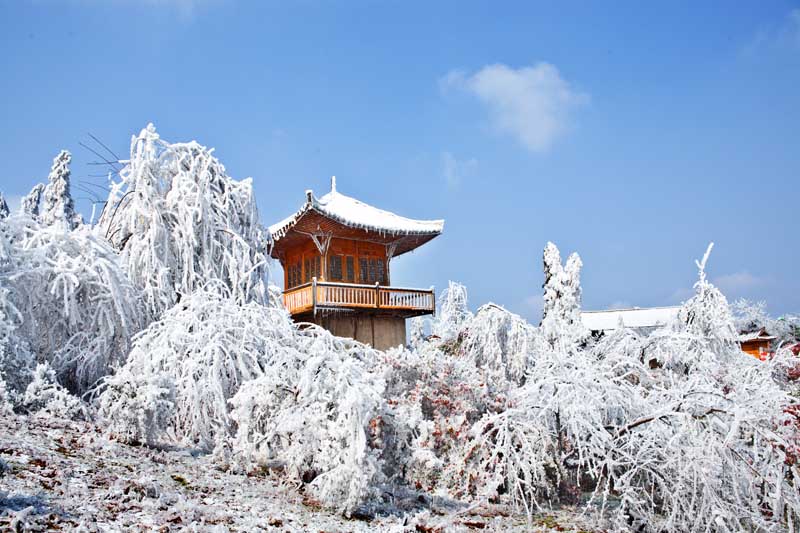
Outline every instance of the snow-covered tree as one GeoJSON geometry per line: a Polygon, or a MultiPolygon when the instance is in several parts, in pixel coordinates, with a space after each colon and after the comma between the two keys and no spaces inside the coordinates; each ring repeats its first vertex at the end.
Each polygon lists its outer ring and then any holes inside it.
{"type": "MultiPolygon", "coordinates": [[[[449,375],[439,367],[426,379],[425,370],[453,354],[463,363],[465,350],[441,352],[429,361],[414,361],[417,375],[398,388],[393,378],[387,390],[397,394],[395,419],[411,425],[397,434],[411,435],[409,461],[404,467],[421,486],[470,501],[506,499],[528,513],[555,503],[577,502],[582,491],[592,494],[584,509],[622,530],[671,531],[706,531],[710,520],[716,531],[795,529],[800,512],[799,477],[795,464],[798,439],[792,398],[775,376],[786,375],[772,368],[777,362],[763,363],[742,354],[736,345],[727,301],[704,277],[708,254],[698,263],[699,277],[695,295],[680,312],[682,320],[651,338],[642,338],[623,329],[588,348],[575,343],[574,331],[562,317],[571,315],[579,285],[557,292],[568,297],[567,303],[552,297],[550,309],[563,309],[551,330],[530,336],[530,342],[496,345],[499,351],[524,347],[532,353],[523,386],[498,388],[501,379],[460,371],[456,384],[441,383],[449,375]],[[480,382],[494,385],[478,403],[474,399],[480,382]],[[414,403],[415,391],[427,390],[427,401],[414,403]]],[[[468,338],[481,312],[454,336],[468,338]]],[[[502,353],[502,360],[515,360],[511,353],[502,353]]],[[[427,344],[435,355],[435,343],[427,344]]]]}
{"type": "Polygon", "coordinates": [[[212,155],[212,151],[195,142],[170,144],[161,140],[151,123],[132,139],[130,159],[120,173],[120,182],[114,183],[96,229],[119,251],[132,281],[143,290],[145,301],[156,316],[211,280],[219,280],[225,283],[236,301],[268,303],[266,250],[269,243],[269,233],[260,225],[251,180],[236,181],[227,176],[224,166],[212,155]]]}
{"type": "Polygon", "coordinates": [[[552,242],[548,242],[543,252],[543,262],[545,279],[544,283],[543,308],[541,327],[543,333],[550,344],[555,347],[555,342],[567,342],[575,346],[587,338],[588,332],[582,324],[580,316],[581,293],[580,282],[580,271],[583,263],[577,253],[571,254],[567,260],[566,264],[562,265],[560,253],[558,249],[552,242]]]}
{"type": "Polygon", "coordinates": [[[266,366],[264,375],[243,385],[231,402],[233,409],[232,418],[239,424],[232,448],[234,457],[248,468],[254,467],[280,469],[293,481],[307,483],[305,490],[324,505],[348,515],[367,500],[378,495],[378,484],[382,479],[378,457],[380,417],[384,409],[383,380],[367,368],[374,367],[376,353],[371,349],[354,341],[335,337],[319,327],[296,332],[296,349],[275,354],[266,366]]]}
{"type": "Polygon", "coordinates": [[[169,412],[152,414],[149,419],[163,421],[162,437],[169,433],[175,435],[185,444],[210,450],[232,433],[228,402],[243,383],[261,376],[271,354],[291,344],[293,327],[284,310],[252,303],[240,306],[229,297],[229,290],[219,281],[210,281],[206,287],[199,288],[170,309],[158,320],[137,336],[124,367],[104,382],[104,391],[100,398],[103,412],[109,420],[111,431],[119,436],[131,435],[125,440],[149,440],[153,441],[153,430],[141,431],[129,427],[131,421],[140,417],[124,412],[130,408],[140,409],[144,404],[162,404],[169,412]],[[137,399],[141,394],[152,399],[144,403],[137,399]]]}
{"type": "Polygon", "coordinates": [[[24,196],[21,201],[21,211],[30,217],[38,220],[42,195],[45,189],[45,185],[40,183],[34,186],[28,195],[24,196]]]}
{"type": "Polygon", "coordinates": [[[0,193],[0,219],[6,218],[9,216],[10,212],[9,207],[1,191],[0,193]]]}
{"type": "Polygon", "coordinates": [[[39,362],[50,362],[61,384],[78,393],[86,392],[98,379],[123,363],[129,350],[131,337],[148,322],[139,291],[133,287],[119,263],[119,258],[106,242],[84,227],[69,231],[59,225],[44,226],[27,217],[11,217],[1,222],[0,251],[6,258],[0,262],[0,285],[8,291],[6,297],[17,311],[10,317],[14,322],[15,334],[28,345],[39,362]]]}
{"type": "Polygon", "coordinates": [[[495,304],[487,304],[479,308],[474,317],[463,324],[460,336],[459,355],[468,358],[476,367],[486,370],[494,380],[507,380],[517,385],[523,382],[537,352],[541,347],[542,338],[539,330],[519,316],[495,304]]]}
{"type": "Polygon", "coordinates": [[[279,468],[290,481],[309,484],[306,489],[324,505],[349,513],[373,491],[380,472],[377,460],[378,452],[369,445],[370,425],[383,409],[381,376],[367,369],[374,367],[377,352],[355,341],[337,338],[317,326],[299,331],[283,308],[263,306],[254,302],[241,304],[230,298],[228,287],[217,281],[188,295],[138,336],[125,367],[105,380],[100,409],[112,434],[128,442],[161,442],[177,439],[179,443],[214,450],[221,462],[247,470],[279,468]]]}
{"type": "Polygon", "coordinates": [[[48,182],[43,192],[43,209],[41,215],[42,222],[47,225],[58,225],[68,230],[75,228],[81,221],[80,215],[76,213],[70,190],[70,170],[71,154],[63,149],[54,159],[48,178],[48,182]]]}
{"type": "Polygon", "coordinates": [[[444,339],[451,338],[461,325],[473,315],[469,310],[468,305],[467,290],[465,286],[457,282],[449,281],[447,288],[443,290],[439,296],[437,307],[437,316],[432,322],[432,334],[444,339]]]}

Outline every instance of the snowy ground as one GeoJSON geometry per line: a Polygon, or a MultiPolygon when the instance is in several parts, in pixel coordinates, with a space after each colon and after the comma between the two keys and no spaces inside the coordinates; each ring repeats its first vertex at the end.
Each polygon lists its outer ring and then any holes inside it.
{"type": "Polygon", "coordinates": [[[99,427],[90,424],[36,416],[1,416],[0,421],[0,531],[270,531],[293,532],[407,531],[426,532],[471,531],[559,531],[582,530],[565,510],[535,517],[532,524],[500,507],[482,508],[445,512],[429,502],[424,510],[412,514],[374,518],[370,520],[346,519],[320,509],[289,487],[284,487],[267,478],[232,474],[216,469],[209,456],[195,454],[188,450],[158,450],[124,445],[104,438],[99,427]]]}

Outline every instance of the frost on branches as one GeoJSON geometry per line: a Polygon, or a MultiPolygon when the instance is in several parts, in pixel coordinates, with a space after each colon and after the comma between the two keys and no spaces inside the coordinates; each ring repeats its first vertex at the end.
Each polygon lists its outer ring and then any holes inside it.
{"type": "Polygon", "coordinates": [[[285,311],[252,303],[241,306],[228,297],[228,289],[220,282],[209,282],[208,286],[197,290],[167,311],[162,317],[137,336],[124,367],[105,380],[100,402],[113,433],[129,442],[156,442],[158,435],[175,434],[180,443],[209,450],[231,433],[228,401],[244,382],[261,376],[270,355],[289,344],[293,331],[285,311]]]}
{"type": "Polygon", "coordinates": [[[372,349],[349,339],[337,338],[317,326],[296,333],[293,346],[285,346],[282,352],[271,354],[262,377],[245,384],[231,401],[233,408],[232,418],[239,424],[232,446],[233,456],[249,470],[255,466],[277,470],[296,482],[305,481],[307,485],[305,490],[321,503],[348,515],[360,505],[379,496],[378,484],[382,479],[379,460],[381,414],[384,410],[383,379],[368,369],[375,367],[377,354],[372,349]]]}
{"type": "Polygon", "coordinates": [[[126,365],[103,383],[105,388],[100,398],[101,411],[114,435],[127,442],[171,442],[212,450],[228,466],[249,470],[277,469],[292,482],[307,483],[307,490],[324,505],[349,513],[373,492],[378,473],[377,454],[368,443],[371,422],[381,412],[383,387],[381,379],[367,370],[376,352],[355,341],[337,338],[318,327],[299,331],[284,309],[264,306],[254,302],[241,304],[232,299],[223,283],[215,282],[188,295],[137,337],[126,365]]]}
{"type": "Polygon", "coordinates": [[[81,223],[81,216],[75,211],[70,189],[70,172],[69,165],[71,161],[71,154],[63,149],[54,159],[48,179],[48,183],[43,192],[43,211],[41,215],[42,224],[51,225],[58,225],[65,229],[71,230],[81,223]]]}
{"type": "Polygon", "coordinates": [[[62,225],[44,226],[26,216],[12,216],[0,222],[0,252],[4,257],[0,264],[0,282],[10,303],[5,320],[12,321],[15,335],[28,346],[38,362],[50,362],[60,382],[74,392],[83,394],[99,379],[124,362],[130,347],[130,337],[149,321],[141,303],[141,297],[119,265],[119,258],[111,247],[85,227],[70,231],[62,225]]]}
{"type": "Polygon", "coordinates": [[[107,203],[98,223],[98,230],[120,253],[129,275],[136,286],[141,288],[150,311],[156,316],[211,280],[219,280],[225,283],[236,301],[266,303],[268,299],[266,247],[270,237],[260,224],[250,179],[236,181],[227,176],[224,166],[212,155],[212,151],[195,142],[170,144],[160,139],[151,123],[132,139],[130,159],[120,173],[120,181],[113,184],[107,203]]]}
{"type": "MultiPolygon", "coordinates": [[[[706,531],[710,521],[718,531],[796,529],[800,507],[796,461],[798,436],[794,400],[776,377],[775,362],[763,363],[740,353],[726,299],[705,278],[708,253],[700,263],[696,295],[681,309],[681,322],[644,339],[625,329],[590,345],[576,322],[580,291],[577,258],[561,268],[557,248],[548,244],[545,254],[547,312],[541,328],[504,349],[526,351],[526,374],[521,386],[489,374],[490,367],[470,364],[451,379],[456,364],[472,363],[465,349],[438,351],[439,341],[427,343],[410,363],[413,369],[401,370],[389,382],[398,429],[411,452],[404,470],[408,483],[470,502],[506,500],[528,513],[560,503],[575,503],[586,497],[585,511],[619,529],[639,528],[651,531],[706,531]]],[[[482,315],[498,324],[499,309],[493,317],[480,311],[454,336],[463,340],[479,327],[482,315]]],[[[504,353],[504,361],[523,360],[518,355],[504,353]]]]}

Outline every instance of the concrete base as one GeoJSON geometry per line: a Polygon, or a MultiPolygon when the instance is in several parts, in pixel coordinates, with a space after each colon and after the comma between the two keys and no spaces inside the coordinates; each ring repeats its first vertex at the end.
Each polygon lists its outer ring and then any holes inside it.
{"type": "Polygon", "coordinates": [[[318,324],[337,336],[352,338],[380,350],[385,350],[398,346],[406,346],[406,334],[405,319],[401,317],[385,316],[363,313],[348,313],[346,314],[319,314],[315,317],[311,317],[304,320],[318,324]]]}

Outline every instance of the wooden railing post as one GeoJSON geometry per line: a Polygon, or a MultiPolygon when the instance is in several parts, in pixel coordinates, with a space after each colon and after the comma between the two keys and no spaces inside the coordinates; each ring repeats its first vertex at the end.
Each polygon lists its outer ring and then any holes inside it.
{"type": "Polygon", "coordinates": [[[317,307],[316,302],[317,304],[317,279],[315,275],[312,279],[312,307],[314,316],[316,316],[317,307]]]}
{"type": "Polygon", "coordinates": [[[380,286],[379,281],[375,283],[376,294],[375,307],[380,307],[380,286]]]}

